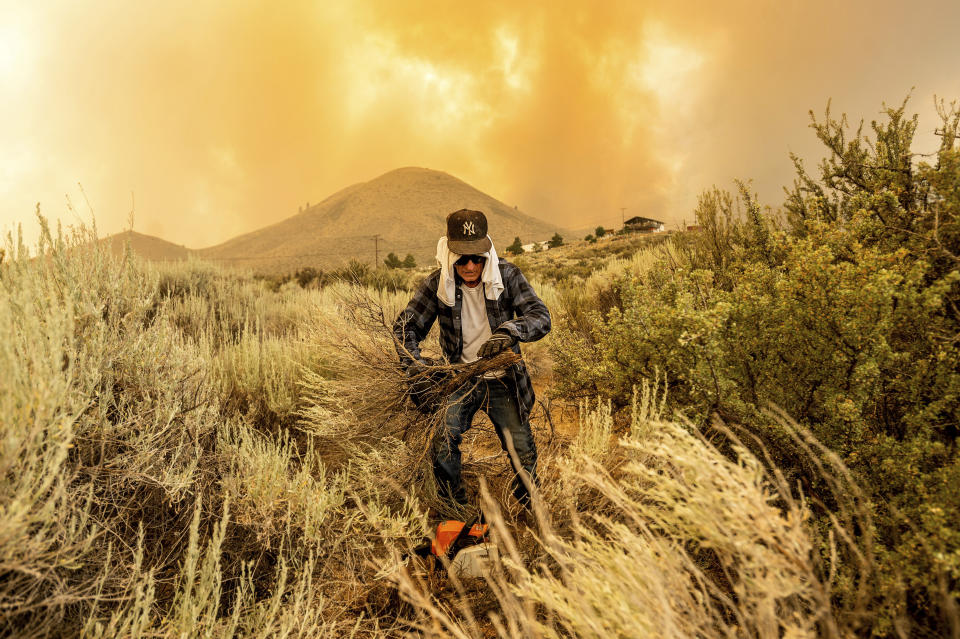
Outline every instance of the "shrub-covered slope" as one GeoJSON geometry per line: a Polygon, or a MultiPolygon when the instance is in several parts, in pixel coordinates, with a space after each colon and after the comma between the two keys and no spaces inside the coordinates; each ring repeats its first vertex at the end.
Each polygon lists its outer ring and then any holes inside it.
{"type": "Polygon", "coordinates": [[[837,504],[821,495],[824,486],[817,467],[802,457],[772,414],[780,411],[799,421],[851,469],[870,497],[875,527],[857,531],[860,543],[874,546],[878,574],[866,573],[852,557],[837,577],[835,597],[839,602],[868,596],[873,614],[863,620],[863,631],[885,635],[898,631],[940,633],[957,621],[955,600],[960,590],[960,459],[957,446],[960,401],[960,154],[956,142],[960,112],[941,104],[943,144],[932,156],[919,156],[910,149],[918,120],[905,115],[905,105],[886,109],[884,120],[872,123],[869,137],[826,114],[811,126],[829,152],[814,179],[797,159],[798,178],[781,210],[763,210],[745,186],[736,197],[715,189],[702,195],[696,214],[702,231],[682,234],[658,256],[612,282],[604,293],[569,298],[568,311],[555,336],[556,378],[563,394],[583,397],[605,394],[620,406],[628,404],[636,378],[665,375],[673,408],[706,427],[715,415],[756,437],[754,451],[769,450],[771,460],[821,503],[820,522],[828,520],[837,504]]]}

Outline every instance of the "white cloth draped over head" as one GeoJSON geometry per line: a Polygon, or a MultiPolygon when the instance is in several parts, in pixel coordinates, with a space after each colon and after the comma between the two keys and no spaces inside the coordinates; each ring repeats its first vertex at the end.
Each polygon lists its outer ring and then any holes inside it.
{"type": "MultiPolygon", "coordinates": [[[[438,285],[437,296],[442,303],[453,308],[455,302],[456,284],[454,262],[461,256],[449,250],[446,235],[438,241],[436,258],[439,263],[441,271],[438,285]]],[[[481,277],[481,282],[484,287],[486,299],[493,300],[498,299],[504,289],[502,278],[498,263],[498,258],[492,240],[489,251],[478,254],[487,257],[481,277]]]]}

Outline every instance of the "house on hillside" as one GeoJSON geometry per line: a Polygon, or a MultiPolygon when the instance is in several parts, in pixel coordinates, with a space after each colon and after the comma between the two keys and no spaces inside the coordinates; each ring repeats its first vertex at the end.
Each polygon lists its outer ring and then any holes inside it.
{"type": "Polygon", "coordinates": [[[656,233],[665,231],[665,226],[663,222],[649,218],[637,216],[625,221],[623,231],[628,232],[656,233]]]}
{"type": "Polygon", "coordinates": [[[539,241],[541,242],[536,242],[522,245],[523,251],[526,253],[543,250],[550,250],[549,241],[539,241]]]}

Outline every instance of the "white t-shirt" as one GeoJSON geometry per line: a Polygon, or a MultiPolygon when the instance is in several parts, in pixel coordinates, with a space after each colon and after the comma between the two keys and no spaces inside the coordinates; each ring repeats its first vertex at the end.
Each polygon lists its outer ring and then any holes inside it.
{"type": "Polygon", "coordinates": [[[461,320],[463,341],[463,345],[461,363],[470,363],[478,360],[477,353],[480,348],[492,335],[485,307],[484,285],[481,283],[472,288],[460,283],[462,293],[461,320]]]}

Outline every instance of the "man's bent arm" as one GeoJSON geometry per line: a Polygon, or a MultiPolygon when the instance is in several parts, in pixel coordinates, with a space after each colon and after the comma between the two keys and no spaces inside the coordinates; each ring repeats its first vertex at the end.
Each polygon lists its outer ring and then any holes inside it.
{"type": "Polygon", "coordinates": [[[551,318],[547,307],[537,295],[522,273],[516,266],[510,265],[510,271],[505,274],[504,282],[507,287],[512,298],[517,317],[500,325],[497,330],[506,330],[521,342],[529,342],[536,341],[544,337],[551,329],[551,318]]]}
{"type": "Polygon", "coordinates": [[[402,311],[393,324],[393,333],[396,339],[396,346],[402,365],[406,368],[416,360],[420,360],[420,344],[426,337],[436,318],[438,301],[436,295],[437,277],[430,276],[423,281],[406,308],[402,311]]]}

